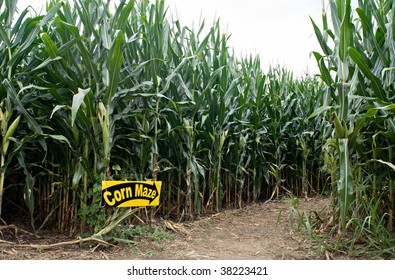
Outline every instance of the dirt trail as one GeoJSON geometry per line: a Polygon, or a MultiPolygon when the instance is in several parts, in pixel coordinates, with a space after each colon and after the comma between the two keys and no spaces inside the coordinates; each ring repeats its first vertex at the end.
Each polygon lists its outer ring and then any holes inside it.
{"type": "MultiPolygon", "coordinates": [[[[309,240],[292,230],[289,217],[290,202],[285,200],[280,202],[271,202],[264,204],[254,204],[238,210],[228,210],[212,216],[196,221],[179,225],[179,229],[185,229],[187,234],[175,233],[173,239],[167,239],[154,242],[150,241],[142,241],[126,246],[118,246],[107,248],[94,244],[80,247],[76,245],[47,250],[13,248],[0,243],[0,259],[198,259],[202,260],[207,259],[309,259],[317,258],[309,250],[309,240]]],[[[300,199],[300,211],[320,210],[330,203],[327,198],[311,198],[306,200],[300,199]]],[[[63,240],[60,236],[55,236],[53,240],[46,238],[46,243],[63,240]]]]}

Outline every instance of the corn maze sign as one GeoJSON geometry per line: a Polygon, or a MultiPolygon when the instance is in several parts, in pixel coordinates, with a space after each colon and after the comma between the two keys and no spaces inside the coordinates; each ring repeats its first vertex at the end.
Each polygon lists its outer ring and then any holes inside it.
{"type": "Polygon", "coordinates": [[[159,205],[159,201],[162,182],[160,181],[102,181],[101,206],[120,207],[130,207],[151,206],[155,206],[159,205]]]}

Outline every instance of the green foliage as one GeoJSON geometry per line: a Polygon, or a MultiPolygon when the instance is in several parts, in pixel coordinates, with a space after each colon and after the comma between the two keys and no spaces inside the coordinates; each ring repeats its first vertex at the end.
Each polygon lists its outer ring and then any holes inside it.
{"type": "Polygon", "coordinates": [[[85,222],[85,224],[92,230],[90,231],[95,233],[100,231],[104,227],[107,220],[107,212],[105,208],[101,207],[101,183],[97,182],[92,188],[88,190],[87,199],[92,202],[80,208],[77,214],[80,219],[85,222]]]}
{"type": "Polygon", "coordinates": [[[92,228],[92,232],[96,232],[100,231],[103,227],[107,219],[107,215],[105,211],[100,205],[100,204],[95,203],[97,204],[92,204],[84,207],[79,210],[79,218],[81,218],[86,224],[92,228]]]}
{"type": "MultiPolygon", "coordinates": [[[[100,183],[102,179],[163,180],[160,209],[152,209],[152,213],[183,219],[216,211],[224,207],[241,207],[248,202],[278,197],[281,191],[297,197],[329,189],[335,204],[333,231],[339,233],[338,240],[343,242],[350,232],[361,232],[369,236],[365,241],[386,252],[394,247],[390,235],[393,230],[394,210],[394,164],[395,123],[394,86],[395,52],[394,1],[359,1],[355,9],[349,1],[330,1],[330,13],[322,15],[322,28],[313,22],[313,28],[323,52],[312,52],[319,66],[322,83],[315,77],[295,78],[292,73],[278,66],[263,73],[259,57],[236,58],[228,44],[228,34],[222,34],[219,21],[206,30],[204,22],[196,31],[169,19],[164,1],[122,1],[113,8],[111,1],[90,0],[68,2],[48,1],[46,15],[33,14],[29,9],[17,12],[16,1],[0,1],[0,102],[1,142],[0,212],[3,193],[13,193],[24,197],[33,227],[38,218],[51,216],[58,229],[65,230],[87,225],[96,233],[106,234],[139,210],[116,210],[107,212],[99,207],[100,183]],[[332,28],[328,23],[329,14],[332,28]]],[[[304,213],[302,218],[305,227],[313,235],[314,221],[304,213]]]]}
{"type": "Polygon", "coordinates": [[[394,10],[395,6],[394,1],[358,1],[357,7],[351,7],[351,1],[332,1],[330,3],[330,14],[332,18],[333,28],[328,27],[327,16],[325,12],[322,19],[323,26],[321,31],[313,21],[313,27],[322,48],[323,54],[314,53],[320,69],[320,75],[327,87],[330,98],[326,107],[318,113],[332,111],[333,133],[329,137],[325,146],[327,167],[331,166],[337,170],[331,173],[332,182],[336,181],[338,191],[334,193],[336,203],[334,217],[340,224],[335,226],[340,235],[337,246],[349,246],[351,251],[355,249],[355,244],[350,244],[349,240],[360,241],[362,235],[366,237],[363,241],[368,251],[374,248],[388,252],[394,245],[392,236],[394,216],[394,171],[389,164],[395,162],[395,158],[392,151],[395,143],[395,125],[394,104],[394,75],[395,47],[393,43],[394,10]],[[380,231],[373,230],[371,223],[379,225],[380,231]]]}
{"type": "Polygon", "coordinates": [[[44,217],[51,214],[60,230],[72,229],[79,225],[90,225],[96,233],[115,227],[116,221],[132,213],[128,210],[108,213],[99,208],[100,181],[104,179],[139,180],[151,179],[163,181],[161,206],[157,214],[174,216],[179,219],[190,218],[227,207],[241,207],[248,202],[269,198],[284,191],[297,195],[319,192],[325,183],[326,174],[320,170],[322,137],[329,129],[321,115],[310,116],[326,101],[321,83],[313,77],[294,78],[291,72],[276,66],[264,74],[259,58],[236,58],[228,46],[228,35],[222,33],[219,21],[206,30],[203,23],[196,31],[168,19],[164,1],[121,1],[113,10],[110,2],[98,0],[68,2],[48,1],[46,16],[32,15],[28,9],[19,13],[9,5],[15,1],[1,2],[0,78],[5,81],[0,86],[0,96],[8,105],[7,126],[18,126],[11,137],[2,136],[3,142],[9,146],[2,165],[5,183],[10,181],[12,175],[27,179],[17,183],[25,185],[25,199],[33,222],[39,214],[44,217]],[[22,171],[12,159],[14,154],[24,165],[22,171]]]}
{"type": "Polygon", "coordinates": [[[361,204],[358,207],[352,214],[346,226],[344,234],[339,235],[339,225],[336,225],[334,218],[326,206],[318,211],[303,212],[297,207],[291,207],[291,213],[290,220],[292,224],[293,218],[292,214],[297,214],[298,225],[297,230],[306,232],[312,245],[311,248],[317,257],[327,256],[333,256],[336,260],[340,254],[345,254],[349,257],[356,259],[393,259],[395,255],[394,238],[392,233],[387,230],[388,215],[380,213],[381,198],[373,198],[361,204]]]}
{"type": "Polygon", "coordinates": [[[157,242],[163,240],[170,240],[174,239],[174,234],[168,232],[153,224],[149,225],[139,226],[130,227],[124,226],[119,229],[120,232],[119,235],[120,238],[126,240],[139,240],[143,239],[145,240],[157,242]]]}

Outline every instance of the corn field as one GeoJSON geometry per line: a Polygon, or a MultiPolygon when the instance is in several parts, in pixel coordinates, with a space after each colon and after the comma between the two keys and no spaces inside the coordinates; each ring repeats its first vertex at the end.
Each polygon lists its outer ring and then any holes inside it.
{"type": "Polygon", "coordinates": [[[338,179],[334,183],[333,193],[335,210],[338,214],[339,225],[335,227],[345,240],[345,250],[352,250],[358,242],[368,242],[373,249],[394,254],[393,222],[394,218],[394,192],[395,158],[393,152],[395,141],[395,97],[394,93],[395,39],[395,1],[359,1],[354,11],[350,1],[329,1],[329,13],[323,13],[321,29],[313,20],[312,22],[317,38],[322,48],[322,53],[314,52],[320,71],[320,77],[326,86],[325,103],[316,113],[326,113],[327,121],[333,124],[334,130],[324,146],[327,159],[335,167],[332,177],[338,179]],[[354,232],[352,239],[344,233],[350,230],[354,232]],[[328,26],[328,16],[330,16],[332,27],[328,26]]]}
{"type": "Polygon", "coordinates": [[[228,44],[229,35],[222,32],[219,21],[207,29],[204,22],[195,30],[182,25],[178,20],[169,19],[165,1],[121,1],[116,5],[110,1],[96,0],[62,2],[54,0],[47,2],[45,15],[39,15],[28,9],[18,12],[15,1],[0,0],[0,105],[1,137],[0,218],[8,219],[21,214],[30,219],[32,227],[45,224],[73,232],[85,225],[102,226],[108,223],[109,210],[100,208],[101,180],[159,180],[163,182],[160,207],[146,210],[158,216],[179,219],[189,219],[230,207],[241,207],[252,202],[276,198],[282,195],[303,196],[318,194],[331,194],[334,202],[335,229],[342,233],[353,227],[388,233],[393,230],[394,188],[394,95],[394,49],[395,30],[393,1],[360,1],[355,13],[351,11],[350,1],[330,1],[331,30],[324,12],[321,28],[312,20],[312,26],[322,47],[322,53],[314,52],[320,71],[319,77],[296,77],[279,65],[264,73],[258,57],[237,58],[228,44]]]}

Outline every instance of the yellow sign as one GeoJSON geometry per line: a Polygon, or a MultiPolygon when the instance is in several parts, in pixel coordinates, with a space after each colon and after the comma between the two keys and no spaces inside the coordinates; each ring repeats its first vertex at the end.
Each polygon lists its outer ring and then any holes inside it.
{"type": "Polygon", "coordinates": [[[155,206],[159,205],[159,201],[162,182],[160,181],[102,181],[102,187],[101,204],[102,206],[121,207],[130,207],[151,206],[155,206]]]}

